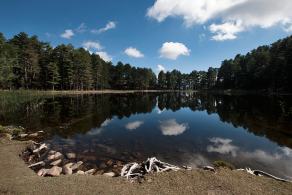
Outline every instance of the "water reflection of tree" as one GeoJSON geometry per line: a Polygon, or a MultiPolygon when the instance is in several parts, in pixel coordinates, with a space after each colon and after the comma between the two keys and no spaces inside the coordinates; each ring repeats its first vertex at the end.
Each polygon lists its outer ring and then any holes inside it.
{"type": "Polygon", "coordinates": [[[210,94],[182,93],[179,95],[163,94],[158,97],[159,102],[158,105],[161,110],[165,108],[175,111],[183,107],[188,107],[194,111],[202,111],[206,110],[208,114],[215,113],[219,115],[221,121],[231,124],[236,127],[242,127],[246,129],[250,132],[260,136],[265,136],[281,145],[292,147],[292,111],[291,113],[292,105],[292,101],[288,96],[278,97],[273,96],[269,97],[265,96],[252,96],[250,95],[238,96],[218,95],[210,94]]]}
{"type": "Polygon", "coordinates": [[[77,133],[85,133],[94,127],[98,129],[106,119],[129,117],[134,114],[151,112],[155,107],[158,99],[158,107],[160,110],[167,109],[172,111],[176,111],[182,108],[189,108],[194,111],[207,111],[208,114],[217,113],[221,121],[232,124],[236,127],[242,127],[255,134],[261,136],[265,136],[281,145],[292,147],[292,99],[288,96],[279,97],[255,96],[235,96],[193,93],[150,93],[144,94],[135,93],[131,94],[122,94],[84,95],[62,96],[43,98],[38,97],[26,99],[14,99],[0,104],[0,124],[5,125],[22,125],[29,129],[36,130],[43,129],[47,131],[52,135],[57,134],[64,137],[73,135],[77,133]]]}
{"type": "Polygon", "coordinates": [[[0,120],[0,124],[5,125],[21,125],[31,130],[37,130],[42,129],[53,134],[58,134],[64,136],[69,136],[78,133],[85,133],[93,127],[98,128],[106,119],[110,119],[115,116],[119,118],[129,117],[133,114],[151,112],[154,108],[156,104],[156,94],[138,94],[118,94],[112,95],[108,94],[98,95],[85,95],[63,96],[43,98],[30,99],[26,101],[21,100],[21,102],[11,109],[12,104],[1,105],[0,120]]]}

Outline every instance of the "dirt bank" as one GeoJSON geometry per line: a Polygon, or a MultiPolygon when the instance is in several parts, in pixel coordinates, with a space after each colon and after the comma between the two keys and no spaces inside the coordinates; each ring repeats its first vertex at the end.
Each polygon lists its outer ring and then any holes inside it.
{"type": "Polygon", "coordinates": [[[38,177],[33,171],[26,167],[25,163],[18,156],[21,151],[27,144],[26,142],[9,141],[0,138],[0,194],[204,194],[208,195],[227,194],[263,194],[267,195],[271,194],[292,194],[292,184],[280,182],[267,178],[253,176],[243,172],[221,169],[216,174],[208,171],[197,170],[189,171],[170,172],[157,175],[151,175],[146,177],[146,181],[141,184],[135,183],[130,183],[121,178],[111,178],[104,176],[86,176],[82,175],[64,176],[49,178],[38,177]]]}

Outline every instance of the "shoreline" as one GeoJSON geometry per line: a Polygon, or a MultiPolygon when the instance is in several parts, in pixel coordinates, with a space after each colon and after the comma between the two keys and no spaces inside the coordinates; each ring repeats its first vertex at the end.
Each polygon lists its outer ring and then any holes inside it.
{"type": "Polygon", "coordinates": [[[43,90],[3,90],[0,89],[0,96],[2,92],[3,93],[6,93],[22,95],[27,95],[31,96],[36,95],[75,95],[106,94],[123,94],[144,93],[204,93],[224,95],[252,95],[273,96],[287,96],[292,95],[292,93],[288,92],[270,92],[266,90],[247,90],[229,89],[223,90],[219,89],[199,90],[115,90],[113,89],[95,90],[43,90]]]}
{"type": "Polygon", "coordinates": [[[189,171],[175,171],[151,174],[146,175],[145,180],[141,183],[131,183],[123,178],[119,177],[113,178],[101,175],[64,175],[57,177],[38,177],[33,170],[29,169],[23,160],[18,156],[31,141],[17,141],[0,138],[0,154],[3,157],[0,161],[0,173],[2,177],[0,179],[0,194],[53,194],[90,194],[94,193],[103,194],[191,194],[266,194],[289,194],[292,190],[292,183],[276,181],[270,178],[254,176],[242,171],[234,171],[222,168],[216,170],[216,173],[197,169],[189,171]]]}

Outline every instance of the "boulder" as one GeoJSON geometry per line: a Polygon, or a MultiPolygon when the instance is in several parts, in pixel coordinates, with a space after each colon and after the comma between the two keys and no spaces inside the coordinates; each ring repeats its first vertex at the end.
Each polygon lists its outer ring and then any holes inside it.
{"type": "Polygon", "coordinates": [[[101,163],[99,166],[100,169],[104,169],[108,166],[104,163],[101,163]]]}
{"type": "Polygon", "coordinates": [[[79,168],[79,166],[80,166],[84,163],[81,161],[76,162],[78,163],[73,164],[71,168],[73,171],[79,168]]]}
{"type": "Polygon", "coordinates": [[[63,166],[65,166],[71,168],[72,167],[74,163],[68,163],[63,166]]]}
{"type": "Polygon", "coordinates": [[[106,172],[108,173],[103,173],[104,176],[113,177],[115,176],[115,173],[113,172],[106,172]]]}
{"type": "Polygon", "coordinates": [[[59,159],[63,157],[63,154],[59,152],[57,152],[54,154],[55,160],[59,159]]]}
{"type": "Polygon", "coordinates": [[[54,153],[53,155],[49,155],[47,159],[50,160],[54,160],[55,156],[54,153]]]}
{"type": "Polygon", "coordinates": [[[113,161],[111,160],[109,160],[105,163],[109,166],[111,166],[113,163],[113,161]]]}
{"type": "Polygon", "coordinates": [[[62,171],[65,175],[72,175],[72,171],[73,172],[71,168],[68,166],[63,166],[62,171]]]}
{"type": "Polygon", "coordinates": [[[48,171],[46,175],[53,176],[53,177],[58,176],[61,174],[62,170],[62,168],[57,166],[55,166],[50,169],[48,171]]]}
{"type": "Polygon", "coordinates": [[[48,173],[49,169],[40,169],[37,173],[38,176],[44,176],[48,173]]]}
{"type": "Polygon", "coordinates": [[[56,152],[57,151],[51,150],[49,151],[49,155],[54,155],[56,152]]]}
{"type": "Polygon", "coordinates": [[[84,175],[86,173],[83,171],[79,170],[79,172],[78,170],[76,174],[79,175],[84,175]]]}
{"type": "Polygon", "coordinates": [[[95,169],[91,169],[87,171],[85,171],[86,176],[87,175],[93,175],[95,171],[95,169]]]}
{"type": "Polygon", "coordinates": [[[119,166],[123,166],[123,163],[121,161],[117,161],[116,164],[119,166]]]}
{"type": "Polygon", "coordinates": [[[19,134],[20,139],[21,138],[24,138],[28,136],[28,134],[19,134]]]}
{"type": "Polygon", "coordinates": [[[54,161],[51,163],[50,164],[50,165],[55,166],[59,165],[63,162],[62,161],[61,159],[54,161]]]}
{"type": "Polygon", "coordinates": [[[49,155],[47,159],[50,160],[57,160],[63,158],[63,154],[59,153],[61,152],[57,152],[54,154],[49,155]]]}
{"type": "Polygon", "coordinates": [[[69,159],[75,159],[76,158],[76,154],[74,153],[66,153],[66,157],[69,159]]]}

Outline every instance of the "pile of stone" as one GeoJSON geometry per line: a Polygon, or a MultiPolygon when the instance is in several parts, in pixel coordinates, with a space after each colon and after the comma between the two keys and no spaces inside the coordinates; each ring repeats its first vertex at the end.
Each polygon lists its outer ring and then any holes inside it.
{"type": "Polygon", "coordinates": [[[50,149],[49,145],[45,144],[46,143],[41,144],[34,142],[22,153],[22,157],[27,164],[29,168],[33,169],[39,176],[49,176],[70,175],[74,174],[83,175],[92,175],[97,171],[94,169],[84,170],[83,163],[82,161],[76,161],[76,153],[66,153],[64,156],[61,152],[55,151],[50,149]]]}

